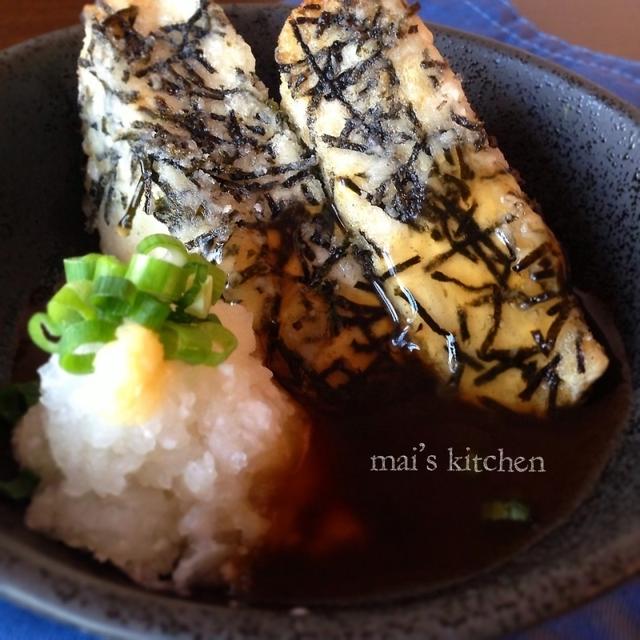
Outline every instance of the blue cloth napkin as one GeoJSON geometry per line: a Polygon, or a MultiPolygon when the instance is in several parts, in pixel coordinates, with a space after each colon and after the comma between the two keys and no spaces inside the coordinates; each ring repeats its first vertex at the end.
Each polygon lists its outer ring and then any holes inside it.
{"type": "Polygon", "coordinates": [[[528,631],[511,635],[507,640],[634,640],[640,637],[640,579],[636,579],[600,598],[566,615],[559,617],[528,631]]]}
{"type": "MultiPolygon", "coordinates": [[[[521,15],[508,0],[424,0],[421,14],[426,20],[486,36],[525,50],[567,68],[616,94],[636,106],[640,106],[640,61],[634,61],[592,51],[588,49],[570,44],[554,36],[540,32],[532,23],[521,15]]],[[[558,11],[563,11],[560,5],[558,11]]]]}
{"type": "MultiPolygon", "coordinates": [[[[566,67],[640,107],[640,63],[594,52],[584,48],[571,45],[553,36],[539,32],[533,24],[521,16],[507,0],[425,0],[421,15],[429,21],[480,34],[515,46],[566,67]]],[[[526,632],[515,634],[508,640],[634,640],[640,637],[640,578],[575,611],[526,632]]],[[[90,640],[94,637],[62,624],[52,622],[0,600],[0,640],[90,640]]]]}

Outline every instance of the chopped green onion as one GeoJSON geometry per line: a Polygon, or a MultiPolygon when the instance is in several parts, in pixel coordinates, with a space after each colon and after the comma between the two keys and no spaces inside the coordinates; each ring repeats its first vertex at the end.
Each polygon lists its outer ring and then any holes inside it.
{"type": "Polygon", "coordinates": [[[47,313],[51,321],[56,325],[61,326],[71,322],[94,318],[96,315],[96,311],[87,300],[92,287],[91,281],[86,280],[76,280],[65,285],[52,297],[47,306],[47,313]]]}
{"type": "Polygon", "coordinates": [[[68,372],[78,374],[89,373],[93,371],[93,363],[97,349],[104,344],[114,339],[118,324],[104,320],[89,320],[71,325],[65,330],[60,341],[59,360],[60,366],[68,372]]]}
{"type": "Polygon", "coordinates": [[[189,306],[194,302],[206,280],[209,272],[208,268],[208,264],[203,264],[192,262],[185,266],[187,274],[187,280],[185,286],[186,290],[182,297],[177,303],[181,308],[185,308],[189,306]]]}
{"type": "Polygon", "coordinates": [[[490,521],[506,521],[525,522],[529,521],[531,517],[530,508],[525,504],[517,500],[508,500],[504,501],[493,501],[482,504],[482,513],[483,519],[490,521]]]}
{"type": "Polygon", "coordinates": [[[7,386],[0,389],[0,425],[13,427],[29,408],[38,402],[40,394],[38,382],[29,382],[27,383],[15,383],[7,386]]]}
{"type": "Polygon", "coordinates": [[[209,274],[201,286],[195,298],[191,304],[185,308],[185,312],[201,319],[207,318],[212,304],[213,290],[213,279],[209,274]]]}
{"type": "Polygon", "coordinates": [[[206,318],[212,305],[219,299],[226,285],[226,274],[218,267],[207,262],[200,256],[194,256],[191,264],[186,267],[190,274],[187,281],[188,289],[178,304],[187,312],[199,318],[206,318]]]}
{"type": "Polygon", "coordinates": [[[49,353],[58,353],[61,333],[58,328],[49,317],[46,313],[40,312],[31,317],[28,324],[28,332],[33,342],[41,349],[49,353]],[[50,339],[55,337],[55,340],[50,339]]]}
{"type": "Polygon", "coordinates": [[[23,401],[26,408],[36,405],[38,403],[40,396],[40,385],[38,380],[33,381],[18,383],[11,385],[15,393],[19,394],[23,401]]]}
{"type": "Polygon", "coordinates": [[[8,481],[0,482],[0,493],[15,501],[20,501],[31,497],[39,482],[38,477],[28,470],[23,470],[13,479],[8,481]]]}
{"type": "Polygon", "coordinates": [[[69,326],[65,331],[60,341],[60,350],[64,353],[71,354],[75,354],[78,349],[84,349],[85,353],[94,351],[100,345],[108,342],[114,339],[117,326],[115,323],[104,320],[88,320],[79,323],[75,323],[69,326]]]}
{"type": "Polygon", "coordinates": [[[173,264],[144,254],[135,254],[132,258],[125,276],[137,286],[139,290],[153,295],[163,301],[174,302],[180,298],[186,284],[187,274],[184,269],[173,264]]]}
{"type": "Polygon", "coordinates": [[[218,266],[209,262],[199,255],[195,254],[191,256],[192,262],[196,264],[201,265],[207,268],[209,275],[213,276],[214,288],[214,302],[218,300],[222,294],[227,284],[227,277],[225,272],[218,266]]]}
{"type": "Polygon", "coordinates": [[[94,276],[97,262],[101,258],[100,254],[93,253],[80,257],[68,258],[64,260],[64,269],[66,278],[69,283],[81,280],[91,281],[94,276]]]}
{"type": "Polygon", "coordinates": [[[95,357],[95,353],[84,353],[80,354],[70,353],[64,353],[59,356],[59,363],[61,367],[69,373],[78,374],[85,374],[92,373],[94,369],[93,366],[95,357]]]}
{"type": "Polygon", "coordinates": [[[108,276],[103,276],[96,279],[93,284],[93,288],[89,297],[90,302],[100,309],[107,310],[113,315],[123,315],[127,313],[133,304],[135,300],[137,292],[135,285],[129,280],[122,277],[108,276]]]}
{"type": "Polygon", "coordinates": [[[140,254],[150,254],[154,257],[165,261],[180,267],[184,266],[187,262],[189,258],[188,254],[183,244],[178,240],[170,236],[162,234],[154,234],[143,239],[138,245],[136,251],[140,254]]]}
{"type": "MultiPolygon", "coordinates": [[[[0,440],[0,447],[10,447],[11,431],[29,408],[38,402],[39,396],[39,386],[38,382],[12,384],[0,389],[0,440]]],[[[11,480],[0,481],[0,494],[17,501],[30,497],[39,480],[29,471],[24,470],[11,480]]]]}
{"type": "Polygon", "coordinates": [[[136,299],[131,309],[127,315],[127,319],[153,330],[159,329],[164,323],[168,317],[171,311],[169,304],[160,301],[151,295],[143,292],[138,292],[136,299]]]}
{"type": "Polygon", "coordinates": [[[215,265],[209,264],[209,275],[212,279],[212,305],[219,300],[227,284],[227,276],[224,271],[215,265]]]}
{"type": "Polygon", "coordinates": [[[167,322],[160,335],[168,359],[178,359],[194,365],[201,364],[212,366],[216,366],[225,360],[237,346],[237,340],[231,332],[216,321],[212,321],[205,323],[187,325],[171,322],[167,322]]]}
{"type": "Polygon", "coordinates": [[[67,283],[50,299],[46,312],[33,315],[27,328],[34,343],[45,351],[58,354],[60,366],[71,373],[86,373],[92,371],[95,353],[101,346],[115,338],[117,328],[126,320],[137,323],[157,332],[162,339],[167,358],[214,366],[223,361],[236,348],[236,339],[210,312],[211,307],[220,297],[226,285],[226,276],[223,271],[200,256],[188,253],[183,244],[170,236],[155,234],[142,241],[127,265],[113,256],[93,254],[64,260],[67,283]]]}
{"type": "Polygon", "coordinates": [[[103,276],[124,277],[128,266],[114,256],[108,255],[101,255],[97,260],[94,273],[94,279],[97,279],[103,276]]]}

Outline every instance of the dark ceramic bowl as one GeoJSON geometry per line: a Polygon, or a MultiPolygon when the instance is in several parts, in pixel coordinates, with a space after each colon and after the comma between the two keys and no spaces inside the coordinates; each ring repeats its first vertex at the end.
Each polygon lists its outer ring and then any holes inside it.
{"type": "MultiPolygon", "coordinates": [[[[455,587],[376,604],[315,609],[302,616],[284,610],[230,607],[175,599],[137,589],[114,573],[99,572],[84,557],[24,530],[21,510],[0,502],[0,594],[26,606],[112,637],[298,638],[328,640],[335,638],[441,638],[488,637],[529,625],[581,603],[640,570],[640,285],[640,116],[637,111],[555,67],[513,49],[440,27],[436,42],[463,78],[472,103],[525,179],[529,193],[539,201],[570,256],[577,286],[595,292],[613,313],[631,361],[634,392],[633,416],[605,473],[587,501],[561,527],[505,565],[455,587]]],[[[38,286],[56,274],[62,257],[89,249],[96,242],[84,233],[80,210],[82,162],[76,104],[75,65],[81,30],[75,28],[48,35],[0,54],[0,246],[2,254],[0,325],[0,379],[8,381],[16,353],[16,332],[29,305],[43,302],[38,286]]],[[[232,19],[258,53],[260,74],[271,87],[277,86],[272,51],[287,8],[246,7],[230,9],[232,19]]],[[[579,462],[580,450],[565,465],[579,462]]]]}

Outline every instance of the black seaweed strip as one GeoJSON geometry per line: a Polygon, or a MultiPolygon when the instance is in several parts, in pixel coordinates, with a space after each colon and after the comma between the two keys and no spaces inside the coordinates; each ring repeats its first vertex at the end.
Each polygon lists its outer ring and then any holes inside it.
{"type": "Polygon", "coordinates": [[[379,49],[367,58],[359,62],[354,66],[339,74],[333,81],[343,89],[350,85],[355,84],[360,78],[382,55],[382,49],[379,49]]]}
{"type": "Polygon", "coordinates": [[[554,278],[556,274],[555,270],[551,268],[547,268],[549,269],[544,269],[536,272],[530,273],[530,279],[536,282],[547,279],[554,278]]]}
{"type": "Polygon", "coordinates": [[[460,177],[464,180],[468,181],[473,179],[476,176],[467,163],[464,157],[464,152],[461,146],[456,146],[456,153],[458,158],[458,162],[460,169],[460,177]]]}
{"type": "Polygon", "coordinates": [[[377,257],[381,258],[385,255],[382,250],[377,243],[370,239],[364,231],[361,231],[360,234],[363,238],[371,247],[377,257]]]}
{"type": "Polygon", "coordinates": [[[576,359],[577,369],[578,373],[583,374],[586,372],[584,352],[583,349],[583,340],[584,336],[583,333],[579,333],[576,338],[575,343],[576,355],[576,359]]]}
{"type": "Polygon", "coordinates": [[[483,127],[482,123],[478,122],[473,122],[467,118],[457,113],[453,112],[451,116],[452,121],[462,127],[475,132],[481,131],[483,127]]]}
{"type": "Polygon", "coordinates": [[[363,318],[369,321],[378,321],[386,316],[386,311],[381,307],[377,305],[364,304],[356,303],[340,295],[336,295],[333,299],[333,303],[337,309],[341,309],[355,314],[352,318],[355,325],[360,326],[363,318]]]}
{"type": "Polygon", "coordinates": [[[442,180],[449,183],[454,185],[457,189],[460,196],[463,200],[467,200],[471,195],[471,191],[468,183],[461,179],[456,176],[447,173],[442,175],[442,180]]]}
{"type": "Polygon", "coordinates": [[[552,316],[557,315],[562,308],[564,303],[560,301],[549,308],[546,313],[548,316],[552,316]]]}
{"type": "Polygon", "coordinates": [[[379,276],[380,280],[384,281],[390,278],[398,275],[411,267],[416,265],[421,262],[421,258],[418,254],[412,257],[396,265],[395,265],[379,276]]]}
{"type": "Polygon", "coordinates": [[[321,138],[323,142],[330,146],[337,148],[354,151],[367,154],[370,150],[367,147],[361,144],[355,143],[345,139],[341,136],[339,137],[323,134],[321,138]]]}
{"type": "Polygon", "coordinates": [[[375,289],[370,283],[363,281],[359,281],[354,285],[356,289],[367,292],[375,293],[375,289]]]}
{"type": "Polygon", "coordinates": [[[115,189],[116,166],[114,161],[114,167],[108,174],[106,192],[105,199],[105,204],[103,212],[103,218],[108,225],[111,220],[111,209],[113,201],[113,193],[115,189]]]}
{"type": "Polygon", "coordinates": [[[545,356],[549,356],[552,350],[553,346],[548,343],[545,339],[541,331],[536,329],[531,332],[534,342],[539,346],[540,350],[545,356]]]}
{"type": "Polygon", "coordinates": [[[282,186],[286,188],[292,187],[295,184],[299,182],[303,179],[307,177],[311,174],[311,169],[307,168],[300,171],[290,176],[282,182],[282,186]]]}
{"type": "Polygon", "coordinates": [[[545,243],[540,244],[537,248],[533,250],[526,256],[512,267],[513,271],[518,273],[527,268],[533,264],[538,260],[548,251],[549,245],[546,241],[545,243]]]}
{"type": "MultiPolygon", "coordinates": [[[[498,222],[485,229],[481,229],[471,217],[467,216],[467,222],[463,223],[465,219],[459,213],[456,218],[460,225],[459,229],[464,232],[465,236],[462,240],[454,240],[448,232],[445,215],[450,211],[440,213],[442,221],[442,229],[451,245],[451,248],[430,260],[424,268],[426,272],[438,267],[456,254],[461,253],[467,258],[469,254],[463,252],[470,247],[475,248],[478,242],[488,237],[495,232],[497,228],[508,222],[508,219],[498,222]],[[471,231],[467,231],[466,226],[471,226],[471,231]]],[[[510,262],[509,258],[504,254],[492,243],[490,243],[491,249],[494,253],[500,255],[503,260],[510,262]]],[[[500,278],[499,274],[493,266],[493,271],[494,277],[500,278]]]]}
{"type": "Polygon", "coordinates": [[[458,307],[457,311],[458,321],[460,331],[460,335],[463,342],[467,342],[470,338],[469,327],[468,329],[467,313],[464,308],[458,307]]]}
{"type": "Polygon", "coordinates": [[[478,360],[466,352],[459,350],[458,355],[461,362],[470,367],[475,371],[478,372],[482,371],[484,369],[484,365],[478,360]]]}
{"type": "Polygon", "coordinates": [[[486,362],[494,361],[516,363],[519,365],[528,359],[538,354],[539,351],[537,347],[527,347],[518,349],[515,353],[511,350],[505,349],[490,349],[484,354],[479,354],[479,357],[486,362]]]}
{"type": "Polygon", "coordinates": [[[316,87],[320,84],[328,90],[330,95],[341,102],[353,116],[357,116],[357,114],[351,105],[346,99],[340,90],[320,66],[318,62],[303,38],[299,27],[294,21],[290,20],[289,23],[291,26],[295,37],[303,51],[308,62],[315,72],[318,79],[318,83],[316,87]]]}
{"type": "Polygon", "coordinates": [[[226,175],[228,179],[241,181],[248,180],[253,180],[267,175],[272,176],[278,175],[295,171],[304,171],[308,173],[313,164],[314,163],[304,159],[300,161],[281,165],[270,166],[260,172],[261,173],[255,172],[243,171],[235,169],[226,175]]]}
{"type": "Polygon", "coordinates": [[[545,341],[551,350],[555,345],[557,338],[571,311],[572,307],[571,301],[567,300],[549,328],[545,341]]]}
{"type": "Polygon", "coordinates": [[[519,398],[525,401],[529,401],[542,382],[553,372],[555,375],[555,370],[561,360],[561,355],[557,354],[554,358],[543,367],[537,371],[537,373],[531,378],[526,387],[519,395],[519,398]]]}
{"type": "Polygon", "coordinates": [[[502,315],[502,304],[503,302],[500,290],[497,286],[493,288],[492,299],[493,304],[492,325],[487,334],[480,348],[480,353],[486,353],[493,344],[497,335],[501,323],[502,315]]]}
{"type": "Polygon", "coordinates": [[[301,186],[301,190],[306,201],[311,205],[316,206],[320,204],[320,202],[313,194],[309,186],[306,182],[302,182],[301,186]]]}
{"type": "Polygon", "coordinates": [[[439,282],[454,284],[470,292],[477,292],[486,291],[487,289],[491,289],[496,285],[489,283],[475,286],[466,284],[458,279],[447,275],[439,271],[435,271],[431,273],[431,278],[439,282]]]}
{"type": "Polygon", "coordinates": [[[485,265],[491,274],[495,278],[496,282],[502,284],[503,277],[503,273],[500,272],[494,261],[486,253],[481,244],[482,240],[478,242],[473,242],[471,246],[478,257],[485,265]]]}
{"type": "MultiPolygon", "coordinates": [[[[526,296],[520,291],[516,291],[510,296],[510,300],[517,301],[522,309],[525,310],[537,305],[545,303],[552,299],[561,296],[560,292],[548,291],[544,291],[540,294],[532,296],[526,296]]],[[[560,310],[564,302],[560,304],[560,310]]],[[[547,315],[553,315],[552,313],[547,315]]]]}
{"type": "Polygon", "coordinates": [[[556,371],[553,371],[548,378],[548,389],[549,389],[547,409],[549,413],[553,413],[557,406],[557,398],[560,385],[562,381],[560,377],[556,371]]]}
{"type": "Polygon", "coordinates": [[[413,146],[411,155],[405,164],[401,165],[391,177],[391,181],[396,189],[396,196],[393,202],[393,208],[400,213],[398,219],[403,222],[415,226],[415,221],[421,212],[425,197],[427,185],[421,182],[413,167],[419,154],[423,147],[422,142],[418,142],[413,146]],[[404,190],[408,187],[408,193],[404,190]]]}
{"type": "MultiPolygon", "coordinates": [[[[519,349],[515,354],[507,351],[494,350],[479,354],[480,358],[485,361],[498,361],[498,363],[474,379],[474,386],[481,386],[496,379],[501,374],[514,369],[518,369],[522,371],[526,371],[527,365],[526,360],[534,355],[538,351],[535,349],[519,349]]],[[[533,376],[526,378],[530,381],[533,376]]]]}
{"type": "Polygon", "coordinates": [[[417,299],[408,300],[403,291],[403,296],[407,301],[410,304],[416,308],[420,317],[421,317],[429,328],[435,333],[445,338],[447,338],[452,335],[451,333],[440,326],[422,305],[417,299]]]}
{"type": "Polygon", "coordinates": [[[479,396],[479,399],[483,406],[489,409],[498,413],[505,414],[513,415],[515,413],[510,409],[496,400],[488,396],[479,396]]]}
{"type": "Polygon", "coordinates": [[[461,240],[454,239],[449,224],[451,220],[450,209],[450,204],[441,199],[436,202],[436,196],[431,193],[431,199],[427,199],[428,211],[428,218],[435,215],[440,225],[441,232],[452,248],[443,254],[432,259],[429,264],[425,267],[425,271],[429,271],[429,265],[434,264],[439,266],[439,259],[446,254],[450,254],[441,262],[458,253],[472,262],[477,262],[477,257],[471,251],[474,245],[475,241],[470,235],[461,240]]]}
{"type": "Polygon", "coordinates": [[[489,369],[479,376],[474,379],[474,386],[481,386],[488,383],[492,381],[496,378],[501,374],[505,372],[514,368],[516,366],[511,362],[503,362],[496,365],[489,369]]]}
{"type": "Polygon", "coordinates": [[[343,245],[333,248],[330,252],[329,256],[327,258],[314,273],[309,283],[311,287],[319,285],[322,282],[334,265],[342,259],[346,254],[346,247],[343,245]]]}

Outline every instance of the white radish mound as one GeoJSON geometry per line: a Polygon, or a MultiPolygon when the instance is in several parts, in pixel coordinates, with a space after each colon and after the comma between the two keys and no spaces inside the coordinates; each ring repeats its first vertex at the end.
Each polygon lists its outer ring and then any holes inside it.
{"type": "Polygon", "coordinates": [[[254,354],[257,345],[251,325],[251,314],[241,307],[218,303],[213,310],[236,336],[240,344],[226,362],[214,368],[165,361],[165,391],[151,416],[139,425],[115,423],[112,415],[97,409],[108,403],[109,386],[104,384],[104,371],[80,376],[62,371],[55,356],[39,370],[42,394],[40,403],[30,410],[15,431],[14,447],[19,462],[42,479],[25,517],[28,526],[73,546],[90,550],[99,560],[112,562],[144,586],[187,592],[192,586],[237,581],[250,551],[260,544],[268,528],[270,506],[286,474],[298,463],[306,445],[307,423],[296,405],[275,383],[271,373],[254,354]]]}

